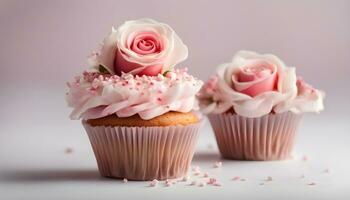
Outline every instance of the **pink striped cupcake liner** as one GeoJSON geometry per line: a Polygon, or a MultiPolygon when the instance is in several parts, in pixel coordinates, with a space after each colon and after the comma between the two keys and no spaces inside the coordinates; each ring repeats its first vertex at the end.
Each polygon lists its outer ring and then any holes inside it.
{"type": "Polygon", "coordinates": [[[219,150],[222,156],[227,159],[244,160],[281,160],[290,158],[293,148],[294,139],[299,125],[303,115],[301,114],[295,114],[291,112],[285,112],[278,114],[270,114],[257,118],[249,118],[230,113],[218,114],[212,114],[208,116],[210,122],[214,131],[219,150]]]}
{"type": "Polygon", "coordinates": [[[83,124],[90,140],[96,159],[99,171],[102,176],[114,178],[125,178],[131,180],[160,180],[178,178],[186,175],[193,157],[202,121],[195,124],[184,126],[180,125],[163,127],[128,127],[92,126],[83,121],[83,124]]]}

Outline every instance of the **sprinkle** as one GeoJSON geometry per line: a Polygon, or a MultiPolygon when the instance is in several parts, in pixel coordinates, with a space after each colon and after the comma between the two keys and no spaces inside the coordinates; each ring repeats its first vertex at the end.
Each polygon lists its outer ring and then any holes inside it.
{"type": "Polygon", "coordinates": [[[269,176],[264,180],[267,181],[273,181],[273,178],[270,176],[269,176]]]}
{"type": "Polygon", "coordinates": [[[243,178],[241,179],[239,180],[241,181],[245,181],[247,180],[243,178]]]}
{"type": "Polygon", "coordinates": [[[194,175],[197,176],[201,174],[201,172],[194,172],[193,176],[194,175]]]}
{"type": "Polygon", "coordinates": [[[217,179],[213,178],[210,178],[208,182],[208,184],[213,184],[217,182],[217,179]]]}
{"type": "Polygon", "coordinates": [[[156,187],[157,186],[159,181],[156,179],[155,179],[151,181],[149,185],[151,187],[156,187]]]}
{"type": "Polygon", "coordinates": [[[200,187],[204,187],[206,184],[207,183],[201,182],[200,182],[198,186],[200,187]]]}
{"type": "Polygon", "coordinates": [[[241,178],[238,176],[234,177],[233,176],[232,180],[235,181],[239,180],[241,178]]]}
{"type": "Polygon", "coordinates": [[[214,185],[212,186],[220,186],[218,187],[222,186],[222,184],[218,182],[216,182],[212,184],[214,185]]]}
{"type": "Polygon", "coordinates": [[[302,161],[306,162],[307,161],[310,159],[305,155],[302,157],[302,161]]]}
{"type": "Polygon", "coordinates": [[[167,182],[165,184],[166,187],[170,187],[172,184],[173,183],[167,182]]]}
{"type": "Polygon", "coordinates": [[[66,148],[64,152],[66,153],[64,154],[71,154],[73,151],[73,149],[68,147],[69,148],[66,148]]]}
{"type": "Polygon", "coordinates": [[[124,183],[127,183],[128,181],[125,177],[123,180],[124,183]]]}
{"type": "Polygon", "coordinates": [[[206,171],[203,176],[205,178],[209,177],[209,175],[206,171]]]}
{"type": "Polygon", "coordinates": [[[195,181],[193,181],[189,184],[192,186],[196,185],[198,183],[195,181]]]}
{"type": "Polygon", "coordinates": [[[264,185],[264,183],[260,183],[259,185],[264,185]]]}
{"type": "Polygon", "coordinates": [[[315,186],[317,184],[313,182],[312,182],[307,185],[311,186],[315,186]]]}
{"type": "Polygon", "coordinates": [[[183,177],[181,181],[185,182],[189,180],[191,178],[188,176],[184,176],[186,177],[183,177]]]}
{"type": "Polygon", "coordinates": [[[328,169],[326,169],[322,172],[326,173],[330,173],[331,172],[330,169],[326,168],[328,169]]]}
{"type": "Polygon", "coordinates": [[[193,166],[192,169],[192,171],[200,171],[200,167],[198,166],[193,166]]]}
{"type": "Polygon", "coordinates": [[[300,177],[301,179],[305,178],[305,175],[302,174],[300,177]]]}
{"type": "Polygon", "coordinates": [[[222,162],[215,162],[214,164],[214,168],[218,168],[222,167],[222,162]]]}

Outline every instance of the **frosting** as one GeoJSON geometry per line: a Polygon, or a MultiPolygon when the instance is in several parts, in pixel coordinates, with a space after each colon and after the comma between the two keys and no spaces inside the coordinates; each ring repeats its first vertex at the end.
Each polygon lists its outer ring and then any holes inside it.
{"type": "Polygon", "coordinates": [[[115,114],[119,117],[128,117],[137,114],[143,119],[147,120],[163,114],[170,111],[187,112],[197,109],[197,102],[195,96],[200,89],[202,85],[201,81],[188,74],[186,69],[176,69],[171,72],[166,73],[165,76],[158,74],[158,76],[142,76],[127,74],[123,73],[121,76],[106,74],[103,75],[95,72],[84,72],[82,76],[76,77],[73,81],[68,83],[69,90],[66,96],[67,101],[69,106],[73,108],[71,115],[71,119],[91,119],[103,117],[108,115],[115,114]]]}
{"type": "Polygon", "coordinates": [[[124,22],[123,24],[116,29],[113,27],[111,32],[104,40],[99,51],[95,52],[89,58],[88,62],[91,67],[96,68],[104,66],[109,73],[114,74],[121,75],[122,72],[131,74],[155,76],[160,73],[170,70],[178,63],[186,59],[188,55],[188,48],[169,25],[145,18],[145,19],[132,20],[124,22]]]}
{"type": "Polygon", "coordinates": [[[215,113],[217,114],[225,112],[231,109],[236,113],[242,116],[253,118],[254,117],[260,117],[273,111],[279,113],[289,111],[296,113],[307,112],[318,112],[323,110],[323,103],[324,93],[307,84],[300,78],[296,78],[295,68],[286,66],[279,58],[271,54],[259,54],[249,51],[240,51],[233,57],[232,62],[223,64],[219,66],[215,75],[211,77],[201,90],[198,96],[200,103],[201,110],[205,113],[215,113]]]}

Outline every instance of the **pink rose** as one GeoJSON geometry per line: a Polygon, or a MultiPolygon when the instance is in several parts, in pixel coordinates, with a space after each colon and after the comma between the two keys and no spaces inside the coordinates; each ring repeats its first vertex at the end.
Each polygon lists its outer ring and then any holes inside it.
{"type": "Polygon", "coordinates": [[[295,98],[297,96],[297,92],[295,68],[288,67],[277,57],[271,54],[260,54],[249,51],[240,51],[233,57],[232,62],[222,64],[218,67],[217,74],[218,79],[217,81],[216,90],[211,94],[206,92],[205,88],[202,90],[203,94],[199,97],[202,110],[208,113],[222,113],[232,109],[239,115],[252,118],[256,117],[260,117],[271,112],[275,106],[289,99],[295,98]]]}
{"type": "Polygon", "coordinates": [[[171,27],[166,24],[157,22],[150,19],[138,19],[140,20],[127,21],[116,30],[113,28],[111,33],[104,41],[100,52],[97,57],[97,62],[89,62],[92,63],[97,63],[98,67],[101,65],[104,66],[109,73],[120,75],[122,72],[136,75],[146,75],[153,76],[173,68],[178,63],[186,59],[188,55],[188,50],[187,48],[171,27]]]}
{"type": "Polygon", "coordinates": [[[276,65],[266,61],[262,60],[254,60],[241,67],[236,72],[232,74],[233,88],[238,91],[253,97],[265,92],[276,90],[277,78],[277,69],[276,65]]]}

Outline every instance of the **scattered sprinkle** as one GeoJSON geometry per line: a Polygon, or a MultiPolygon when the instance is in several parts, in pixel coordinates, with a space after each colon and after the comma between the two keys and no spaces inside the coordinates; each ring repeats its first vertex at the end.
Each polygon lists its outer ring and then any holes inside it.
{"type": "Polygon", "coordinates": [[[184,182],[188,181],[190,178],[190,176],[186,176],[182,178],[181,181],[184,182]]]}
{"type": "Polygon", "coordinates": [[[222,184],[218,182],[213,183],[213,186],[218,186],[218,187],[222,186],[222,184]]]}
{"type": "Polygon", "coordinates": [[[167,182],[165,184],[166,187],[170,187],[172,184],[173,183],[167,182]]]}
{"type": "Polygon", "coordinates": [[[217,182],[217,179],[215,178],[209,178],[208,184],[213,184],[217,182]]]}
{"type": "Polygon", "coordinates": [[[127,183],[128,181],[125,177],[123,180],[123,183],[127,183]]]}
{"type": "Polygon", "coordinates": [[[327,168],[328,169],[326,169],[322,172],[326,173],[330,173],[331,171],[331,170],[327,168]]]}
{"type": "Polygon", "coordinates": [[[312,182],[307,185],[311,186],[315,186],[317,184],[313,182],[312,182]]]}
{"type": "Polygon", "coordinates": [[[192,169],[192,171],[196,172],[200,171],[200,167],[198,166],[193,166],[192,169]]]}
{"type": "Polygon", "coordinates": [[[73,149],[69,147],[64,150],[65,154],[71,154],[73,151],[73,149]]]}
{"type": "Polygon", "coordinates": [[[247,180],[243,178],[241,179],[239,180],[241,181],[245,181],[247,180]]]}
{"type": "Polygon", "coordinates": [[[214,164],[214,168],[218,168],[222,167],[222,162],[215,162],[214,164]]]}
{"type": "Polygon", "coordinates": [[[198,186],[200,187],[204,187],[206,184],[207,183],[201,182],[200,182],[198,186]]]}
{"type": "Polygon", "coordinates": [[[149,185],[151,187],[156,187],[157,186],[159,181],[156,179],[155,179],[151,181],[149,185]]]}
{"type": "Polygon", "coordinates": [[[273,178],[270,176],[269,176],[264,180],[267,181],[273,181],[273,178]]]}
{"type": "Polygon", "coordinates": [[[201,174],[201,172],[194,172],[194,175],[197,176],[201,174]]]}
{"type": "Polygon", "coordinates": [[[300,178],[303,179],[305,178],[305,175],[301,175],[300,178]]]}
{"type": "Polygon", "coordinates": [[[230,180],[236,181],[240,179],[240,177],[238,176],[234,177],[230,180]]]}
{"type": "Polygon", "coordinates": [[[193,181],[189,184],[192,186],[196,185],[198,183],[195,181],[193,181]]]}
{"type": "Polygon", "coordinates": [[[206,173],[204,173],[203,177],[205,178],[209,177],[209,175],[206,171],[206,173]]]}
{"type": "Polygon", "coordinates": [[[307,161],[310,159],[305,155],[302,157],[302,161],[306,162],[307,161]]]}

